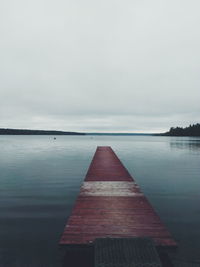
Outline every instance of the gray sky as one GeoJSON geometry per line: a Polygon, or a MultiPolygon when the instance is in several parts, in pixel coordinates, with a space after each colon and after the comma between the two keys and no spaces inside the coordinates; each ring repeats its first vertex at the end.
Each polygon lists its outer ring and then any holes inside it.
{"type": "Polygon", "coordinates": [[[200,36],[199,32],[200,22],[200,0],[194,0],[100,0],[0,0],[0,127],[68,130],[75,131],[156,132],[168,130],[171,126],[186,126],[191,123],[199,122],[200,114],[200,77],[199,73],[200,53],[200,36]]]}

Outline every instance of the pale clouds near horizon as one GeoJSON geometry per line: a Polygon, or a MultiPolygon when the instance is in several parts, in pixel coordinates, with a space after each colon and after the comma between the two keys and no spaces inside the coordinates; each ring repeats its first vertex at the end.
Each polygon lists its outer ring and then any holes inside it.
{"type": "Polygon", "coordinates": [[[200,92],[199,64],[200,60],[200,37],[199,32],[200,18],[199,14],[200,2],[196,0],[187,1],[169,0],[164,1],[160,0],[126,0],[122,1],[112,0],[104,0],[100,1],[92,0],[64,0],[0,0],[0,127],[43,129],[53,129],[79,131],[114,131],[149,132],[166,131],[169,127],[178,125],[185,126],[191,123],[199,122],[200,114],[199,104],[200,92]]]}

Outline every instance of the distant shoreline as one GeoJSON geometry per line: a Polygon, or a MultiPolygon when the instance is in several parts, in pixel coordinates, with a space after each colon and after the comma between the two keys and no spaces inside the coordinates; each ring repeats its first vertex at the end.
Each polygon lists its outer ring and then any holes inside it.
{"type": "Polygon", "coordinates": [[[40,130],[22,129],[2,128],[0,128],[0,135],[82,135],[87,136],[85,135],[92,136],[174,136],[178,137],[187,136],[193,136],[199,137],[200,135],[200,124],[195,124],[197,125],[190,125],[189,127],[183,128],[178,127],[174,128],[172,126],[168,132],[162,133],[131,133],[125,132],[127,133],[123,133],[117,132],[119,133],[93,132],[72,132],[68,131],[50,130],[40,130]]]}
{"type": "Polygon", "coordinates": [[[0,128],[0,135],[79,135],[98,136],[153,136],[158,134],[148,133],[98,133],[84,132],[86,133],[78,132],[70,132],[51,130],[39,130],[21,129],[13,129],[7,128],[9,129],[4,128],[0,128]]]}
{"type": "Polygon", "coordinates": [[[38,130],[20,129],[12,129],[0,128],[0,135],[85,135],[85,133],[73,132],[58,131],[54,130],[38,130]]]}
{"type": "Polygon", "coordinates": [[[18,129],[4,128],[0,128],[0,135],[80,135],[99,136],[152,136],[157,135],[159,134],[147,133],[101,133],[95,132],[97,133],[85,132],[86,133],[78,132],[74,132],[51,130],[40,130],[22,129],[18,129]]]}
{"type": "Polygon", "coordinates": [[[152,136],[155,134],[147,133],[85,133],[86,135],[95,136],[115,136],[113,135],[118,136],[152,136]]]}

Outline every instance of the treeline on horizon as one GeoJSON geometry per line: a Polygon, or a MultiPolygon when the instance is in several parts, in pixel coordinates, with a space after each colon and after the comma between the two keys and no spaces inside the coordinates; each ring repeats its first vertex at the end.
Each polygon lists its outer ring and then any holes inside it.
{"type": "Polygon", "coordinates": [[[0,128],[0,135],[32,135],[85,135],[84,133],[72,132],[59,131],[53,130],[37,130],[19,129],[0,128]]]}
{"type": "Polygon", "coordinates": [[[169,131],[164,134],[164,135],[169,136],[200,136],[200,124],[198,123],[196,124],[194,124],[184,128],[180,127],[171,127],[169,131]]]}

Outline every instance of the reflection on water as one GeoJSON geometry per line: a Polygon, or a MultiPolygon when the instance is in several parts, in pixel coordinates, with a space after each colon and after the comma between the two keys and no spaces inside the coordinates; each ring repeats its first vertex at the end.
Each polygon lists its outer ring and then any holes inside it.
{"type": "Polygon", "coordinates": [[[192,140],[179,140],[171,141],[170,144],[171,149],[183,149],[181,150],[187,149],[191,151],[193,151],[200,150],[200,139],[196,139],[192,140]]]}
{"type": "Polygon", "coordinates": [[[52,136],[0,136],[0,249],[0,266],[4,267],[47,266],[60,267],[60,253],[58,249],[58,242],[68,217],[97,145],[112,146],[119,157],[135,179],[179,244],[178,249],[173,257],[182,260],[199,260],[200,242],[200,195],[199,191],[200,185],[200,138],[143,136],[92,136],[58,136],[54,141],[52,136]]]}

